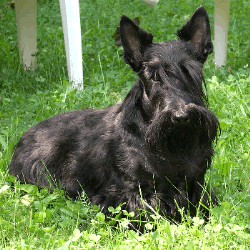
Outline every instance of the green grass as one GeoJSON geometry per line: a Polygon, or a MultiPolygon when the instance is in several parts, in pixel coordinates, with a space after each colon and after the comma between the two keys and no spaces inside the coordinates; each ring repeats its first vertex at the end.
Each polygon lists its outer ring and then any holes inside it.
{"type": "Polygon", "coordinates": [[[204,5],[208,11],[213,32],[214,1],[193,1],[189,0],[171,1],[162,0],[152,9],[138,0],[130,1],[80,0],[83,54],[84,93],[72,90],[67,80],[67,70],[59,5],[58,1],[44,0],[38,1],[38,66],[35,72],[25,71],[19,63],[15,19],[15,10],[8,7],[6,0],[0,3],[0,122],[0,249],[7,249],[215,249],[249,249],[250,245],[250,88],[250,23],[249,18],[250,6],[248,0],[230,0],[230,22],[227,66],[219,69],[215,68],[213,56],[209,57],[204,69],[208,92],[209,105],[220,121],[222,131],[217,143],[212,167],[206,178],[216,190],[220,206],[211,209],[211,220],[206,224],[199,216],[192,219],[188,217],[179,225],[174,225],[156,214],[151,214],[154,220],[146,224],[147,232],[143,234],[127,229],[128,220],[133,218],[133,214],[128,215],[128,219],[118,220],[118,226],[115,231],[113,225],[120,208],[113,210],[113,220],[105,221],[104,216],[96,207],[90,207],[87,201],[73,201],[65,197],[62,191],[58,190],[51,194],[47,189],[39,190],[33,185],[21,185],[8,175],[8,169],[14,147],[23,132],[43,120],[61,112],[89,107],[94,108],[104,108],[116,102],[119,98],[123,98],[136,80],[136,76],[122,60],[122,50],[116,48],[112,37],[121,15],[125,14],[132,18],[139,16],[142,28],[154,33],[154,41],[162,41],[175,38],[176,29],[180,28],[200,4],[204,5]]]}

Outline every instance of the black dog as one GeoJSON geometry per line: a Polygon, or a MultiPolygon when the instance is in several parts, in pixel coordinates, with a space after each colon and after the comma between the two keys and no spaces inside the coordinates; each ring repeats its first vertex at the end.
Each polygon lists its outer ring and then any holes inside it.
{"type": "Polygon", "coordinates": [[[180,208],[190,212],[191,216],[195,216],[199,205],[207,217],[211,199],[204,187],[204,176],[211,163],[213,152],[212,144],[217,135],[219,124],[218,120],[206,106],[206,98],[202,86],[203,80],[202,67],[208,56],[213,50],[211,39],[209,20],[206,11],[202,5],[195,12],[190,20],[176,33],[180,39],[161,43],[152,43],[153,36],[140,28],[126,16],[122,16],[120,23],[120,32],[124,55],[124,59],[138,75],[138,79],[121,105],[116,104],[104,110],[97,110],[87,109],[61,114],[40,123],[24,134],[17,145],[10,167],[10,174],[17,176],[24,183],[30,183],[42,187],[52,185],[54,178],[60,186],[65,189],[70,197],[75,198],[84,190],[92,203],[100,205],[104,213],[108,215],[108,206],[115,207],[124,203],[122,208],[128,211],[148,210],[152,208],[167,216],[176,220],[181,220],[180,208]]]}

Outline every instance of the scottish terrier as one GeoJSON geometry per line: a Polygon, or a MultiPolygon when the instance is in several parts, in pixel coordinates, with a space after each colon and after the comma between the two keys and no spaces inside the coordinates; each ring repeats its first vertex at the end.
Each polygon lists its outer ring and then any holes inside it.
{"type": "Polygon", "coordinates": [[[204,178],[206,171],[210,166],[213,153],[213,142],[216,138],[219,128],[219,123],[216,117],[207,107],[207,100],[204,91],[204,80],[202,69],[207,57],[213,50],[211,39],[209,20],[205,7],[200,6],[194,13],[190,20],[177,32],[178,39],[159,43],[152,43],[153,36],[142,29],[126,16],[121,16],[120,27],[120,34],[123,50],[124,59],[138,75],[138,79],[121,104],[116,104],[105,109],[86,109],[60,114],[41,122],[23,135],[17,145],[10,166],[10,174],[17,176],[22,183],[29,183],[41,187],[50,186],[54,179],[64,189],[70,197],[76,198],[84,191],[92,203],[100,206],[104,214],[109,214],[108,208],[122,205],[122,209],[139,214],[138,210],[151,211],[156,211],[174,220],[181,220],[182,213],[189,211],[191,216],[195,216],[199,206],[205,217],[209,215],[208,210],[214,200],[205,187],[204,178]]]}

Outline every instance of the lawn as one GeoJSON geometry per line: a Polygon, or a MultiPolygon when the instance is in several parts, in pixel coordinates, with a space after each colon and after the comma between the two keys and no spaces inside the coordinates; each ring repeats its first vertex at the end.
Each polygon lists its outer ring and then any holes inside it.
{"type": "Polygon", "coordinates": [[[250,243],[250,41],[250,5],[248,0],[230,0],[230,14],[227,67],[216,69],[214,62],[214,54],[210,56],[204,68],[209,106],[219,119],[221,126],[221,133],[215,145],[215,154],[211,168],[206,177],[208,182],[216,189],[219,205],[211,210],[211,218],[207,224],[200,216],[193,218],[185,216],[181,224],[174,224],[156,214],[152,214],[153,221],[146,223],[146,231],[143,235],[126,227],[133,215],[129,214],[127,219],[119,220],[116,229],[113,225],[120,210],[113,208],[113,218],[107,222],[97,206],[91,207],[87,199],[74,201],[67,198],[61,189],[51,193],[46,189],[39,190],[36,186],[19,184],[8,172],[9,165],[15,145],[23,132],[43,120],[62,112],[85,108],[104,108],[117,102],[120,98],[124,98],[136,79],[136,74],[122,61],[122,48],[117,48],[112,37],[123,13],[132,18],[139,17],[143,29],[153,33],[155,41],[163,41],[176,38],[175,34],[201,3],[208,10],[213,34],[214,1],[178,0],[180,1],[161,0],[154,8],[150,8],[139,0],[119,0],[115,1],[103,0],[80,0],[83,56],[84,91],[72,90],[67,78],[66,60],[60,12],[59,1],[51,0],[38,0],[38,51],[37,56],[38,66],[35,71],[24,70],[19,62],[17,38],[15,22],[15,11],[6,0],[0,2],[0,149],[0,249],[158,249],[250,249],[250,243]]]}

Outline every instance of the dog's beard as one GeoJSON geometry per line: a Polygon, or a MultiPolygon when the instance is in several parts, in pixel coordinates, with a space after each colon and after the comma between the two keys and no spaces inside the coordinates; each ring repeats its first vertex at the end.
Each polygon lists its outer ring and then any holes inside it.
{"type": "Polygon", "coordinates": [[[180,155],[188,155],[192,153],[197,147],[202,148],[202,147],[211,146],[212,142],[216,138],[219,125],[217,118],[213,114],[213,113],[204,107],[191,106],[188,111],[190,116],[189,121],[184,123],[179,123],[173,120],[173,111],[165,111],[158,113],[148,128],[146,135],[145,142],[147,150],[151,153],[156,154],[159,156],[164,157],[168,156],[169,154],[180,155]]]}

